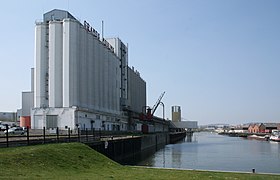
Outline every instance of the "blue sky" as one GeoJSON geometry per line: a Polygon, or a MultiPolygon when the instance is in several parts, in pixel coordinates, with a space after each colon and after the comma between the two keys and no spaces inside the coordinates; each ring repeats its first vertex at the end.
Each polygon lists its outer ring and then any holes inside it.
{"type": "MultiPolygon", "coordinates": [[[[250,122],[280,122],[280,0],[210,0],[144,0],[140,1],[122,0],[85,1],[71,0],[32,0],[26,1],[10,0],[1,2],[0,63],[1,70],[0,75],[1,84],[0,95],[0,111],[14,111],[21,106],[21,92],[30,90],[30,68],[34,66],[34,21],[42,19],[43,13],[55,8],[68,10],[78,19],[87,21],[101,33],[101,20],[105,21],[105,37],[119,37],[129,45],[129,65],[135,67],[147,83],[148,105],[152,106],[162,92],[166,91],[163,101],[165,105],[166,115],[170,117],[171,105],[180,105],[182,109],[182,115],[185,119],[198,120],[199,124],[218,123],[225,123],[236,124],[250,122]]],[[[162,106],[156,111],[159,117],[162,113],[162,106]]]]}

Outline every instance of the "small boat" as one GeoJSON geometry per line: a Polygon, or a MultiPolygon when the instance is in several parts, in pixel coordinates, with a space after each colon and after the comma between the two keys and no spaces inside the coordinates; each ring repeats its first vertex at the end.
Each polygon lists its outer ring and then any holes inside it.
{"type": "Polygon", "coordinates": [[[269,137],[270,136],[264,135],[266,136],[251,135],[247,136],[248,139],[254,139],[259,140],[268,141],[269,137]]]}
{"type": "Polygon", "coordinates": [[[280,131],[277,131],[273,132],[271,136],[270,135],[270,140],[273,141],[280,142],[280,131]]]}
{"type": "Polygon", "coordinates": [[[280,135],[272,135],[270,138],[271,142],[272,141],[280,142],[280,135]]]}

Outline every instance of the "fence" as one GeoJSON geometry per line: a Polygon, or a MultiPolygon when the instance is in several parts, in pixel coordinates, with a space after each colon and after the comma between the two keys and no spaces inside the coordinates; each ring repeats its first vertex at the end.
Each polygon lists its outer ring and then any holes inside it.
{"type": "MultiPolygon", "coordinates": [[[[125,136],[127,135],[127,132],[113,131],[106,131],[91,129],[80,130],[79,128],[75,130],[71,130],[69,127],[67,130],[60,130],[58,127],[50,130],[46,130],[45,126],[42,130],[32,130],[28,128],[26,130],[23,135],[17,135],[8,133],[4,133],[0,135],[0,148],[3,147],[9,147],[24,146],[40,144],[55,143],[78,142],[94,142],[107,139],[109,138],[112,139],[116,137],[125,136]]],[[[6,132],[8,132],[7,129],[6,132]]]]}

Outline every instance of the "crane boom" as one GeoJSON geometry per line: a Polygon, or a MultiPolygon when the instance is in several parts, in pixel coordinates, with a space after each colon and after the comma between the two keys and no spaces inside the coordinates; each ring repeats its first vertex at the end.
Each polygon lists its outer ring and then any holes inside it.
{"type": "Polygon", "coordinates": [[[165,93],[165,90],[160,96],[157,101],[154,105],[152,109],[151,114],[154,115],[154,114],[162,99],[165,93]]]}

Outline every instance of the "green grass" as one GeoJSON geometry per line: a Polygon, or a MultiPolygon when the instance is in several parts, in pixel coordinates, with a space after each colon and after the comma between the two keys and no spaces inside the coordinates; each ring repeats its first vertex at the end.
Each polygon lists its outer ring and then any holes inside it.
{"type": "Polygon", "coordinates": [[[83,144],[77,143],[70,143],[68,144],[54,144],[33,146],[13,148],[4,148],[0,149],[0,178],[9,179],[88,179],[146,179],[196,179],[253,179],[280,179],[280,176],[271,175],[236,173],[212,172],[203,171],[181,170],[158,169],[137,167],[123,166],[111,160],[83,144]]]}

